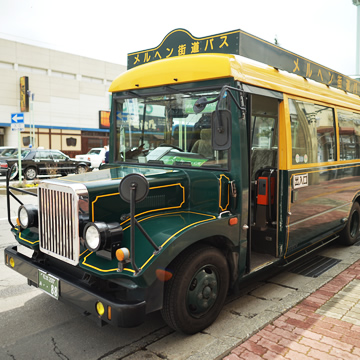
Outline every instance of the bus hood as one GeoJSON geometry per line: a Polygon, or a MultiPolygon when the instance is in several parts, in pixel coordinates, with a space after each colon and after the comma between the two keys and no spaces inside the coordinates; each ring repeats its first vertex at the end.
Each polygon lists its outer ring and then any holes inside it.
{"type": "Polygon", "coordinates": [[[127,175],[136,173],[144,176],[149,184],[149,191],[147,197],[136,204],[136,214],[147,214],[162,211],[187,210],[203,212],[216,215],[227,206],[228,196],[223,190],[229,188],[224,183],[228,184],[228,178],[224,175],[210,171],[187,169],[178,169],[131,166],[120,166],[83,174],[70,176],[47,181],[70,186],[77,184],[83,184],[87,189],[89,196],[89,211],[90,221],[119,221],[119,218],[130,212],[130,205],[120,197],[119,187],[121,180],[127,175]]]}

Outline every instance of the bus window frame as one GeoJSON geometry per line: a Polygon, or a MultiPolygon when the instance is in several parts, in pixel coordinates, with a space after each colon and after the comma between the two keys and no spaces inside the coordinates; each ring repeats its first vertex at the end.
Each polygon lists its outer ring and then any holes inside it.
{"type": "MultiPolygon", "coordinates": [[[[337,106],[336,109],[336,114],[338,137],[338,153],[339,151],[338,157],[340,162],[343,163],[348,163],[359,162],[360,160],[360,156],[357,158],[351,159],[345,160],[347,159],[341,159],[341,147],[340,130],[340,126],[338,114],[339,109],[341,111],[357,114],[360,118],[360,111],[357,112],[353,109],[345,108],[337,106]]],[[[354,134],[356,136],[357,136],[355,132],[354,134]]],[[[355,146],[357,145],[355,142],[355,146]]],[[[360,146],[360,142],[358,145],[360,146]]]]}
{"type": "Polygon", "coordinates": [[[281,143],[285,142],[286,144],[287,164],[286,169],[290,170],[294,169],[315,168],[321,166],[330,166],[338,164],[344,162],[339,159],[339,141],[337,111],[336,112],[337,107],[333,104],[316,100],[306,97],[295,96],[291,94],[287,94],[287,96],[284,96],[284,115],[285,119],[286,135],[286,140],[281,140],[281,143]],[[336,160],[332,161],[322,162],[318,162],[294,164],[292,160],[293,150],[290,115],[290,108],[289,101],[294,100],[305,102],[316,105],[325,106],[333,110],[334,128],[334,137],[335,135],[334,143],[336,147],[334,152],[336,155],[336,160]]]}

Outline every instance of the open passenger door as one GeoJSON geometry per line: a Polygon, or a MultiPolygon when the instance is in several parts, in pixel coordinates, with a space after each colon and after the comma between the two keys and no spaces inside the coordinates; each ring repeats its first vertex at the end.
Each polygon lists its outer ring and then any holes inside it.
{"type": "Polygon", "coordinates": [[[247,268],[248,272],[254,271],[276,260],[279,255],[278,246],[278,135],[279,103],[282,98],[282,94],[275,92],[257,88],[246,86],[248,92],[248,114],[247,119],[249,127],[248,129],[249,159],[249,179],[250,189],[249,212],[248,251],[247,268]]]}

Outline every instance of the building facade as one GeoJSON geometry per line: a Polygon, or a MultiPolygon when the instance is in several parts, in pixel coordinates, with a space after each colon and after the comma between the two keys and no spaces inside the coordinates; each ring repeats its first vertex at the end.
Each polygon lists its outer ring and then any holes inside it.
{"type": "Polygon", "coordinates": [[[33,146],[60,150],[71,156],[86,152],[91,148],[104,146],[108,144],[108,128],[100,127],[99,111],[110,111],[110,95],[108,89],[113,79],[126,70],[126,66],[102,61],[35,46],[7,40],[0,38],[0,146],[18,146],[19,138],[22,147],[33,146]],[[20,132],[20,138],[17,130],[12,129],[11,122],[12,114],[21,113],[20,100],[20,78],[26,76],[28,80],[28,90],[27,94],[30,105],[28,112],[24,112],[24,130],[20,132]]]}

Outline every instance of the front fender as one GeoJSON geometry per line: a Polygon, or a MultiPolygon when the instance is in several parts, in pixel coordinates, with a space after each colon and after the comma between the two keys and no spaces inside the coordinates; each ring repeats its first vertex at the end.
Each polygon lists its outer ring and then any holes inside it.
{"type": "MultiPolygon", "coordinates": [[[[119,276],[119,274],[126,275],[145,284],[151,284],[156,278],[156,270],[165,268],[185,249],[195,243],[203,239],[213,237],[223,237],[228,239],[236,246],[236,239],[238,239],[239,229],[238,225],[230,226],[228,223],[229,218],[225,218],[219,219],[215,216],[210,214],[188,211],[176,211],[164,213],[156,214],[145,216],[137,220],[146,232],[161,250],[158,254],[139,229],[135,229],[135,262],[140,271],[137,275],[129,262],[120,274],[118,271],[118,263],[116,259],[110,261],[100,258],[94,253],[88,252],[84,254],[80,263],[81,267],[90,271],[95,272],[99,275],[113,278],[119,276]]],[[[122,246],[130,249],[130,220],[123,225],[123,241],[122,246]]]]}
{"type": "Polygon", "coordinates": [[[153,240],[163,236],[162,250],[160,254],[151,258],[142,268],[144,269],[144,279],[148,284],[155,280],[154,276],[157,269],[164,269],[178,256],[187,248],[200,241],[206,239],[212,239],[217,238],[224,242],[224,247],[226,246],[225,241],[228,241],[234,247],[238,245],[239,233],[239,225],[229,225],[229,218],[218,218],[212,215],[188,211],[185,211],[176,213],[164,215],[163,222],[158,222],[157,233],[156,228],[152,229],[146,230],[153,240]],[[163,227],[159,232],[159,226],[163,227]]]}

